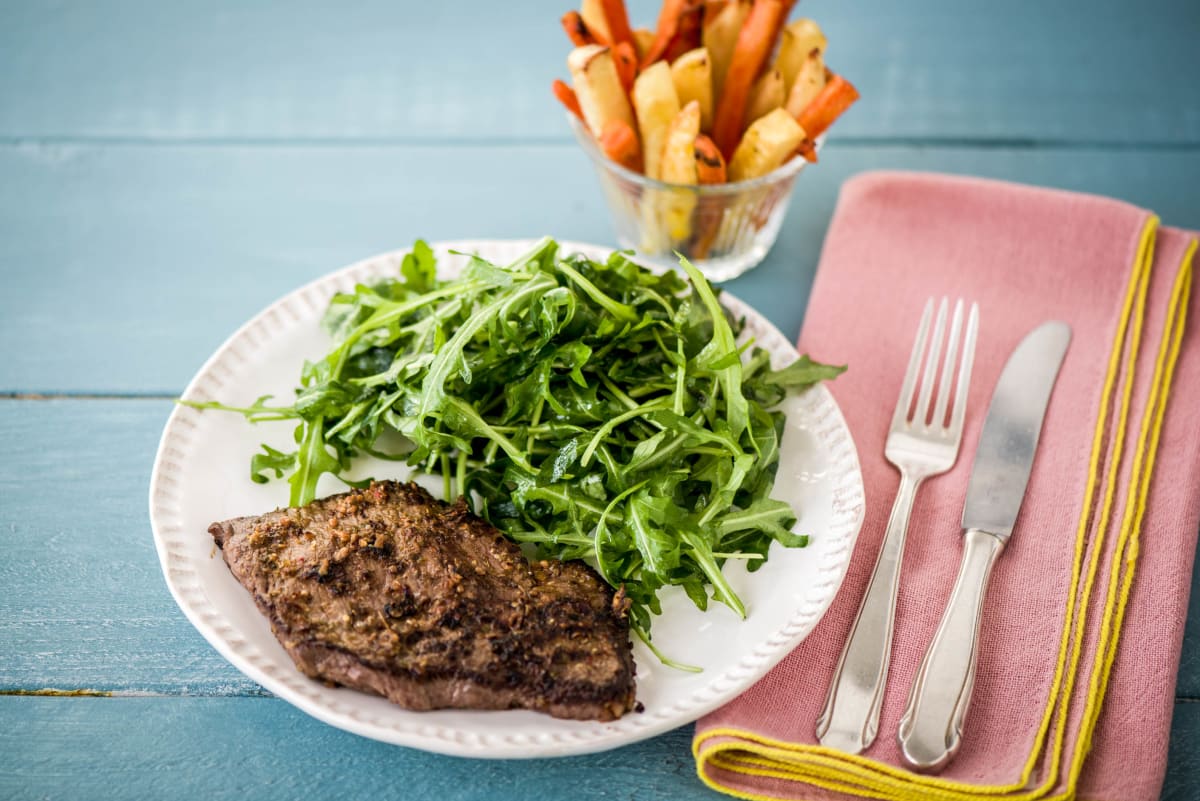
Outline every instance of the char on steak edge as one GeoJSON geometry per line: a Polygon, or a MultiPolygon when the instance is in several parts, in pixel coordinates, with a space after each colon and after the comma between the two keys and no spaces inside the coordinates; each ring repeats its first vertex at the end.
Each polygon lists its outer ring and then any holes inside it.
{"type": "Polygon", "coordinates": [[[278,638],[304,675],[380,695],[405,708],[533,709],[561,718],[614,720],[635,704],[634,665],[629,638],[628,603],[583,562],[528,561],[515,544],[460,502],[450,506],[414,484],[380,480],[367,488],[320,499],[306,506],[214,523],[209,529],[233,575],[248,589],[278,638]]]}

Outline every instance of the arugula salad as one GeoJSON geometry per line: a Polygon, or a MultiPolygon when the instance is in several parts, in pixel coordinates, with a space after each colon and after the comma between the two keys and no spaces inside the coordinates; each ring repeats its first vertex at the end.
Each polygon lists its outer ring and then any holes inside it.
{"type": "Polygon", "coordinates": [[[265,445],[251,460],[251,478],[257,482],[289,476],[292,507],[313,501],[322,474],[344,475],[357,455],[404,461],[420,472],[441,475],[447,500],[466,495],[481,516],[542,558],[585,559],[615,588],[625,587],[634,631],[648,646],[652,615],[661,613],[657,591],[678,584],[701,610],[715,599],[745,617],[745,609],[721,572],[725,560],[742,559],[752,571],[766,559],[773,540],[788,548],[806,545],[806,536],[791,532],[796,516],[789,504],[771,498],[784,416],[773,409],[787,393],[836,376],[844,370],[802,357],[784,369],[772,370],[767,351],[736,341],[740,322],[729,319],[714,290],[692,265],[681,258],[687,281],[677,273],[652,274],[618,251],[602,262],[563,252],[547,237],[510,264],[498,265],[472,255],[459,279],[438,280],[434,252],[421,240],[404,259],[398,276],[333,297],[322,323],[334,343],[323,359],[305,364],[291,405],[273,405],[269,395],[242,409],[208,401],[189,405],[239,412],[251,421],[294,420],[296,449],[286,453],[265,445]]]}

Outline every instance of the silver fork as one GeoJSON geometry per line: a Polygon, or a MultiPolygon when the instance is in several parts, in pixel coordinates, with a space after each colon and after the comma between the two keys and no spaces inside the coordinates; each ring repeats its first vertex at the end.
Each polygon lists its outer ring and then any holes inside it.
{"type": "Polygon", "coordinates": [[[953,372],[962,328],[963,302],[959,299],[954,308],[941,375],[934,392],[947,314],[947,299],[940,301],[931,338],[928,334],[935,301],[931,298],[925,306],[886,442],[885,457],[900,471],[900,482],[876,564],[830,685],[827,701],[817,723],[816,734],[821,744],[858,754],[873,742],[877,733],[884,687],[889,665],[900,570],[905,538],[916,493],[923,479],[946,472],[954,465],[959,451],[978,326],[978,307],[972,304],[968,315],[950,420],[946,421],[953,372]],[[914,405],[922,362],[926,366],[914,405]]]}

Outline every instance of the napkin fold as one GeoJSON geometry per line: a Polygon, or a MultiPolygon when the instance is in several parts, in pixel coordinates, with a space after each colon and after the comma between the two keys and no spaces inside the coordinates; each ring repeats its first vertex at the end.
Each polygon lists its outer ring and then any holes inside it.
{"type": "Polygon", "coordinates": [[[1078,797],[1103,801],[1157,799],[1161,787],[1200,512],[1200,430],[1181,398],[1200,394],[1200,294],[1191,295],[1195,233],[1163,228],[1152,213],[1112,199],[985,180],[906,173],[869,173],[846,182],[829,229],[799,345],[820,360],[849,363],[850,370],[830,386],[849,424],[861,461],[867,504],[865,519],[842,588],[821,623],[799,647],[748,692],[697,722],[694,747],[700,777],[713,788],[746,798],[1021,799],[1078,797]],[[1069,323],[1073,338],[1049,404],[1029,487],[1012,537],[995,567],[985,603],[975,688],[959,754],[939,775],[918,775],[903,768],[895,733],[916,670],[944,610],[962,554],[960,524],[963,499],[988,401],[1007,357],[1025,334],[1049,318],[1069,323]],[[883,457],[885,437],[925,299],[944,296],[979,301],[980,327],[962,449],[954,469],[925,483],[917,496],[903,559],[892,654],[877,741],[857,757],[817,745],[813,729],[880,545],[899,476],[883,457]]]}

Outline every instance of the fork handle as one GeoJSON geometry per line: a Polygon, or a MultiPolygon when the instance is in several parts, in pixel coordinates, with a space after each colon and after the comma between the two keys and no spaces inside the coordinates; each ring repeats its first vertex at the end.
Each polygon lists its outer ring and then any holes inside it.
{"type": "Polygon", "coordinates": [[[941,621],[917,672],[899,727],[898,738],[904,759],[913,768],[928,771],[940,770],[955,754],[961,743],[962,726],[972,693],[979,648],[979,635],[983,602],[993,565],[1004,546],[1002,538],[977,529],[968,529],[964,535],[964,550],[957,578],[941,621]]]}
{"type": "Polygon", "coordinates": [[[817,722],[816,735],[821,744],[856,754],[866,749],[876,738],[884,687],[889,665],[900,570],[905,540],[915,495],[923,477],[902,470],[900,483],[872,574],[832,679],[825,706],[817,722]]]}

